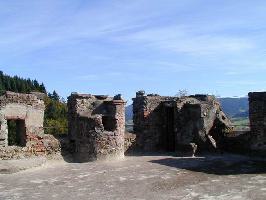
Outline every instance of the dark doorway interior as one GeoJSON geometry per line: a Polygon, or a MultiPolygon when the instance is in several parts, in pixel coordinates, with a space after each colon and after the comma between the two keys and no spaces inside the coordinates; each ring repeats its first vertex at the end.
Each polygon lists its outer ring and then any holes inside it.
{"type": "Polygon", "coordinates": [[[165,107],[165,133],[164,131],[162,140],[163,142],[162,146],[163,150],[171,152],[175,151],[175,140],[174,123],[174,107],[165,107]]]}
{"type": "Polygon", "coordinates": [[[26,146],[26,135],[25,120],[9,120],[7,121],[8,125],[8,145],[11,146],[19,146],[23,147],[26,146]]]}

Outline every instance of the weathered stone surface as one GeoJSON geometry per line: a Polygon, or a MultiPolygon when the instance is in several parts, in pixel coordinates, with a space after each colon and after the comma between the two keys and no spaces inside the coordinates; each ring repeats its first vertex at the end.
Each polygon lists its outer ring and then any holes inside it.
{"type": "Polygon", "coordinates": [[[252,136],[250,131],[240,131],[234,130],[231,132],[226,137],[226,141],[225,139],[224,146],[226,151],[231,152],[245,154],[251,154],[255,155],[253,154],[257,152],[253,152],[251,151],[250,146],[252,140],[252,136]]]}
{"type": "Polygon", "coordinates": [[[81,94],[73,93],[68,99],[69,136],[69,139],[74,142],[75,149],[74,156],[77,162],[82,162],[107,159],[112,158],[120,158],[124,157],[124,143],[125,121],[125,102],[122,100],[120,95],[118,95],[113,98],[103,95],[99,95],[81,94]]]}
{"type": "Polygon", "coordinates": [[[34,155],[47,155],[56,152],[60,151],[60,144],[53,136],[44,134],[43,127],[45,105],[43,100],[38,97],[44,97],[44,94],[36,93],[38,94],[23,94],[11,92],[6,92],[4,95],[0,96],[0,159],[16,159],[33,156],[34,155]],[[22,136],[20,134],[21,146],[8,146],[8,131],[7,120],[18,120],[22,122],[19,127],[22,131],[22,136]]]}
{"type": "Polygon", "coordinates": [[[136,144],[136,135],[128,132],[125,132],[125,136],[124,151],[127,152],[133,152],[131,151],[135,150],[136,144]]]}
{"type": "Polygon", "coordinates": [[[133,99],[134,127],[134,131],[137,135],[137,143],[144,151],[156,151],[160,150],[173,151],[189,148],[193,151],[191,143],[198,145],[201,149],[211,146],[217,148],[222,146],[222,141],[227,129],[230,129],[230,122],[229,120],[222,111],[219,103],[213,96],[203,95],[197,95],[179,98],[175,97],[167,97],[156,95],[147,95],[142,91],[136,93],[136,98],[133,99]]]}
{"type": "Polygon", "coordinates": [[[252,150],[265,152],[266,150],[266,92],[253,92],[249,93],[249,116],[250,122],[251,134],[250,149],[252,150]]]}

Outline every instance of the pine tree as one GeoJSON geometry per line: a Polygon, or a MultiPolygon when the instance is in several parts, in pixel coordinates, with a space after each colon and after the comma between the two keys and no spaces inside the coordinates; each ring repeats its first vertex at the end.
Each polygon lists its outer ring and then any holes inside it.
{"type": "Polygon", "coordinates": [[[0,96],[5,90],[4,85],[0,77],[0,96]]]}
{"type": "Polygon", "coordinates": [[[49,93],[48,96],[52,99],[56,101],[59,101],[60,99],[60,97],[55,90],[54,90],[52,94],[49,93]]]}
{"type": "Polygon", "coordinates": [[[45,93],[46,93],[46,89],[43,83],[41,83],[40,88],[40,92],[45,93]]]}
{"type": "Polygon", "coordinates": [[[11,78],[7,77],[4,79],[5,89],[5,90],[10,91],[12,90],[11,86],[10,79],[11,78]]]}
{"type": "Polygon", "coordinates": [[[26,86],[25,82],[21,82],[21,88],[20,93],[27,93],[31,91],[29,90],[27,90],[27,86],[26,86]]]}
{"type": "Polygon", "coordinates": [[[3,81],[4,75],[2,71],[0,71],[0,81],[4,82],[3,81]]]}
{"type": "Polygon", "coordinates": [[[37,80],[35,79],[33,82],[34,89],[38,91],[39,91],[39,88],[40,86],[37,80]]]}
{"type": "Polygon", "coordinates": [[[10,90],[14,92],[18,92],[17,86],[15,80],[16,79],[10,79],[10,85],[11,89],[10,90]]]}

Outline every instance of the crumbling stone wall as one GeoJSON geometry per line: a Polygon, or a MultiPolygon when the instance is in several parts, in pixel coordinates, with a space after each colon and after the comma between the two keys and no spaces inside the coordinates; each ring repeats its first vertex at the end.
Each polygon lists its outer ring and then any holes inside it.
{"type": "Polygon", "coordinates": [[[145,91],[140,91],[136,93],[136,98],[133,99],[133,111],[134,131],[137,136],[137,143],[144,151],[156,151],[160,150],[173,151],[180,149],[184,149],[189,146],[194,146],[194,142],[202,148],[205,148],[211,145],[216,148],[221,145],[225,133],[227,128],[230,129],[230,122],[222,111],[219,103],[213,96],[203,95],[198,95],[178,98],[176,97],[165,97],[157,95],[145,95],[145,91]]]}
{"type": "Polygon", "coordinates": [[[10,159],[15,158],[28,157],[34,155],[44,155],[59,150],[60,146],[57,142],[53,137],[54,136],[44,135],[43,129],[44,113],[45,107],[44,102],[41,97],[45,95],[38,93],[37,95],[33,94],[23,94],[11,92],[6,92],[4,95],[0,96],[0,159],[10,159]],[[19,120],[23,122],[19,128],[24,129],[20,139],[23,141],[21,146],[8,146],[8,128],[7,121],[10,120],[19,120]]]}
{"type": "Polygon", "coordinates": [[[136,93],[136,98],[133,99],[133,115],[134,129],[134,133],[136,133],[137,139],[137,145],[146,151],[155,151],[159,149],[161,137],[163,130],[164,122],[162,116],[162,102],[167,100],[171,101],[175,98],[169,97],[163,97],[156,94],[145,95],[145,91],[140,91],[136,93]]]}
{"type": "Polygon", "coordinates": [[[265,153],[266,147],[266,92],[252,92],[250,93],[249,94],[249,117],[250,121],[251,139],[250,143],[251,142],[250,146],[251,150],[260,151],[264,151],[265,153]]]}
{"type": "Polygon", "coordinates": [[[125,133],[124,148],[124,152],[127,153],[131,153],[137,150],[136,147],[136,135],[132,133],[126,132],[125,133]]]}
{"type": "Polygon", "coordinates": [[[70,140],[73,141],[75,148],[74,156],[76,161],[81,162],[114,158],[124,158],[124,143],[125,121],[125,103],[119,94],[113,98],[107,96],[101,95],[80,94],[72,93],[68,100],[69,135],[70,140]]]}
{"type": "Polygon", "coordinates": [[[206,95],[193,95],[188,97],[184,97],[177,100],[177,148],[181,146],[192,142],[196,144],[203,149],[209,148],[211,146],[217,148],[222,148],[226,135],[231,128],[231,122],[222,111],[219,103],[214,96],[206,95]]]}

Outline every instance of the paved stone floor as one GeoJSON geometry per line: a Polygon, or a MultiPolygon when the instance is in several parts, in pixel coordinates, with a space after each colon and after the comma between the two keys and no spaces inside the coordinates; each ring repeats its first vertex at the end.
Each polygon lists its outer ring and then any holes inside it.
{"type": "Polygon", "coordinates": [[[204,157],[190,158],[166,156],[160,156],[130,156],[121,161],[101,162],[85,163],[81,164],[73,163],[53,163],[46,166],[32,169],[13,174],[4,174],[0,175],[0,199],[39,199],[62,199],[66,200],[71,199],[139,199],[145,199],[149,200],[158,199],[213,199],[217,200],[222,199],[230,200],[237,199],[266,199],[266,160],[256,160],[245,157],[233,155],[225,155],[221,156],[209,155],[204,157]]]}

